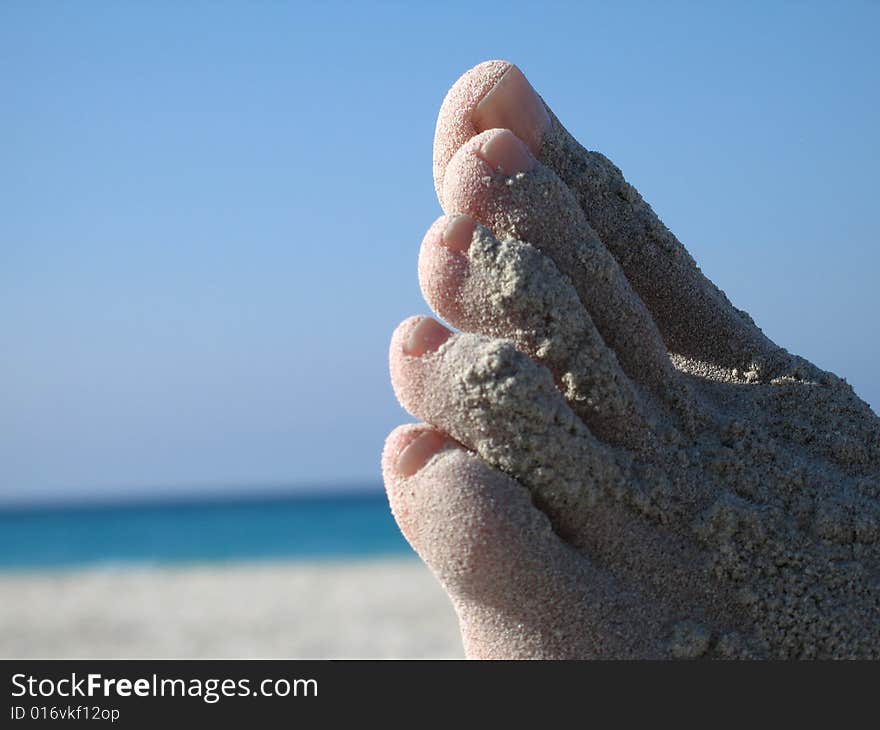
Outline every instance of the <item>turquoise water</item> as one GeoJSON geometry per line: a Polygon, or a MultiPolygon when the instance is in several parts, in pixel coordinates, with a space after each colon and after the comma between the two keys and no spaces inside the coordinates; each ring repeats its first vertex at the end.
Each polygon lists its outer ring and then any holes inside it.
{"type": "Polygon", "coordinates": [[[0,509],[0,569],[9,570],[123,563],[162,564],[273,559],[329,559],[413,554],[390,514],[384,493],[340,496],[231,499],[188,502],[0,509]]]}

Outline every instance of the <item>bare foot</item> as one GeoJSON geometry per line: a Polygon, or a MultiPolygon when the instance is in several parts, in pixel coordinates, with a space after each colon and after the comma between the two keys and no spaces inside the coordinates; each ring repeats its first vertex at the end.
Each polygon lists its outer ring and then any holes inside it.
{"type": "Polygon", "coordinates": [[[435,140],[435,184],[445,214],[430,228],[422,244],[418,271],[426,299],[438,315],[463,332],[454,334],[430,318],[407,319],[393,334],[390,356],[392,382],[402,405],[428,425],[401,426],[386,441],[383,470],[392,510],[405,536],[442,582],[458,611],[466,653],[472,657],[880,657],[880,421],[845,382],[776,346],[701,273],[691,257],[610,161],[575,142],[514,65],[490,61],[467,72],[449,92],[440,113],[435,140]]]}

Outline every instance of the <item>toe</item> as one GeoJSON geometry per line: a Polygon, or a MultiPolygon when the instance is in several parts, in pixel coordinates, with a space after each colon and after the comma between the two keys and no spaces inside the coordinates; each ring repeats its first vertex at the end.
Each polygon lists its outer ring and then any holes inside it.
{"type": "Polygon", "coordinates": [[[669,359],[665,345],[648,311],[616,261],[590,226],[569,189],[554,172],[534,159],[526,145],[506,130],[488,130],[477,135],[462,146],[447,166],[444,184],[444,198],[448,211],[469,215],[492,231],[499,240],[514,239],[529,243],[551,259],[560,272],[570,280],[605,343],[615,354],[626,374],[636,382],[645,386],[668,405],[673,405],[685,421],[689,421],[689,400],[669,359]],[[521,164],[511,166],[510,159],[521,164]]]}
{"type": "Polygon", "coordinates": [[[493,469],[440,432],[422,424],[399,427],[388,437],[383,455],[383,470],[390,507],[405,537],[447,590],[459,616],[466,652],[471,658],[556,657],[583,656],[593,652],[585,643],[584,623],[576,619],[587,603],[583,594],[586,581],[577,580],[584,571],[577,556],[555,536],[547,518],[531,504],[528,492],[513,479],[493,469]]]}
{"type": "Polygon", "coordinates": [[[560,394],[549,370],[516,349],[512,342],[466,333],[453,334],[434,321],[420,316],[403,321],[391,339],[390,360],[392,384],[399,401],[410,413],[443,431],[484,458],[490,465],[520,477],[539,503],[551,515],[561,535],[575,536],[599,490],[623,480],[611,449],[597,440],[560,394]],[[434,349],[425,348],[421,355],[412,355],[421,348],[410,343],[424,338],[432,344],[443,341],[434,349]]]}
{"type": "Polygon", "coordinates": [[[778,349],[760,330],[746,314],[734,307],[724,294],[701,271],[686,249],[612,162],[603,155],[583,148],[551,113],[552,121],[541,150],[541,161],[556,172],[572,192],[590,224],[620,264],[634,288],[648,307],[670,350],[678,354],[728,367],[746,367],[765,358],[778,349]]]}
{"type": "Polygon", "coordinates": [[[628,279],[652,315],[668,348],[678,354],[732,368],[757,369],[778,350],[746,314],[732,305],[722,291],[706,278],[683,246],[623,176],[620,170],[600,153],[586,150],[571,136],[515,65],[500,61],[482,63],[464,74],[448,93],[439,114],[434,143],[434,176],[438,197],[445,210],[459,209],[447,197],[447,168],[462,146],[479,133],[495,128],[511,129],[538,160],[556,173],[572,193],[577,208],[622,267],[628,279]]]}
{"type": "Polygon", "coordinates": [[[491,134],[483,135],[482,142],[473,152],[481,159],[498,175],[511,176],[527,172],[538,163],[528,148],[512,131],[505,129],[486,130],[491,134]]]}
{"type": "Polygon", "coordinates": [[[383,455],[383,472],[390,506],[403,534],[447,590],[459,617],[466,654],[472,658],[581,658],[643,654],[661,633],[663,619],[634,588],[624,589],[618,581],[559,539],[545,514],[535,507],[523,486],[428,425],[401,426],[388,437],[383,455]],[[622,615],[632,620],[628,623],[619,620],[622,615]],[[623,627],[638,626],[637,632],[623,627]]]}
{"type": "Polygon", "coordinates": [[[408,541],[444,586],[459,615],[466,652],[469,657],[568,656],[582,654],[583,631],[560,632],[558,638],[547,629],[549,624],[575,629],[572,617],[583,601],[576,581],[577,559],[553,533],[547,518],[531,504],[527,490],[427,425],[400,426],[388,438],[383,455],[383,472],[391,510],[408,541]]]}
{"type": "Polygon", "coordinates": [[[392,512],[405,537],[449,589],[460,598],[469,593],[502,587],[502,575],[491,575],[494,567],[502,568],[521,553],[529,553],[523,531],[511,527],[532,524],[536,544],[550,545],[558,541],[546,517],[532,506],[527,490],[515,481],[489,467],[478,457],[435,428],[424,424],[400,426],[388,436],[383,454],[383,475],[392,512]],[[486,586],[487,580],[496,585],[486,586]]]}
{"type": "Polygon", "coordinates": [[[521,71],[515,65],[511,65],[491,89],[479,102],[474,109],[471,118],[477,132],[481,132],[493,128],[507,128],[520,139],[525,142],[534,155],[540,154],[544,135],[550,126],[551,120],[545,105],[521,71]]]}
{"type": "Polygon", "coordinates": [[[419,260],[419,276],[424,296],[437,314],[460,330],[511,340],[516,347],[547,367],[570,406],[586,423],[596,436],[614,445],[648,451],[653,445],[653,424],[639,394],[600,335],[572,285],[549,258],[529,244],[513,240],[498,241],[490,232],[466,215],[442,216],[429,230],[422,243],[419,260]]]}
{"type": "Polygon", "coordinates": [[[480,64],[463,75],[448,92],[439,112],[434,141],[434,172],[435,186],[442,203],[442,183],[448,163],[458,149],[476,134],[489,129],[502,128],[510,130],[527,144],[533,154],[538,154],[544,132],[550,124],[550,118],[543,103],[519,69],[506,61],[489,61],[480,64]]]}

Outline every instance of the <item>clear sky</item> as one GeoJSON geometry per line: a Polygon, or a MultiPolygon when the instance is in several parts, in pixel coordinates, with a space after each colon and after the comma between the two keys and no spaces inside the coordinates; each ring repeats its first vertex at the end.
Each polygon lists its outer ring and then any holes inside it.
{"type": "Polygon", "coordinates": [[[85,494],[119,495],[284,485],[378,484],[380,446],[392,426],[410,420],[395,402],[387,377],[387,339],[399,319],[426,311],[416,279],[417,250],[424,231],[439,213],[431,179],[431,146],[436,112],[449,85],[467,68],[490,57],[514,60],[581,142],[610,156],[693,253],[707,274],[777,342],[844,376],[878,410],[880,219],[877,197],[880,117],[880,6],[876,3],[554,3],[44,2],[0,2],[0,499],[85,494]]]}

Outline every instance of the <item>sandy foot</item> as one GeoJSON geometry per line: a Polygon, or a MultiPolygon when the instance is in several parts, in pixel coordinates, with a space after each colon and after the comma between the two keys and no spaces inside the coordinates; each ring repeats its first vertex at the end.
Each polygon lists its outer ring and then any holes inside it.
{"type": "Polygon", "coordinates": [[[514,66],[492,61],[469,71],[451,90],[440,112],[435,143],[435,183],[445,214],[429,231],[421,247],[420,278],[426,298],[438,315],[463,332],[452,333],[430,319],[412,318],[397,328],[390,349],[392,381],[401,404],[430,426],[402,427],[389,436],[382,462],[391,504],[402,530],[448,591],[458,611],[467,654],[476,657],[879,657],[880,647],[880,421],[844,381],[781,349],[703,275],[682,245],[607,158],[578,145],[514,66]]]}

